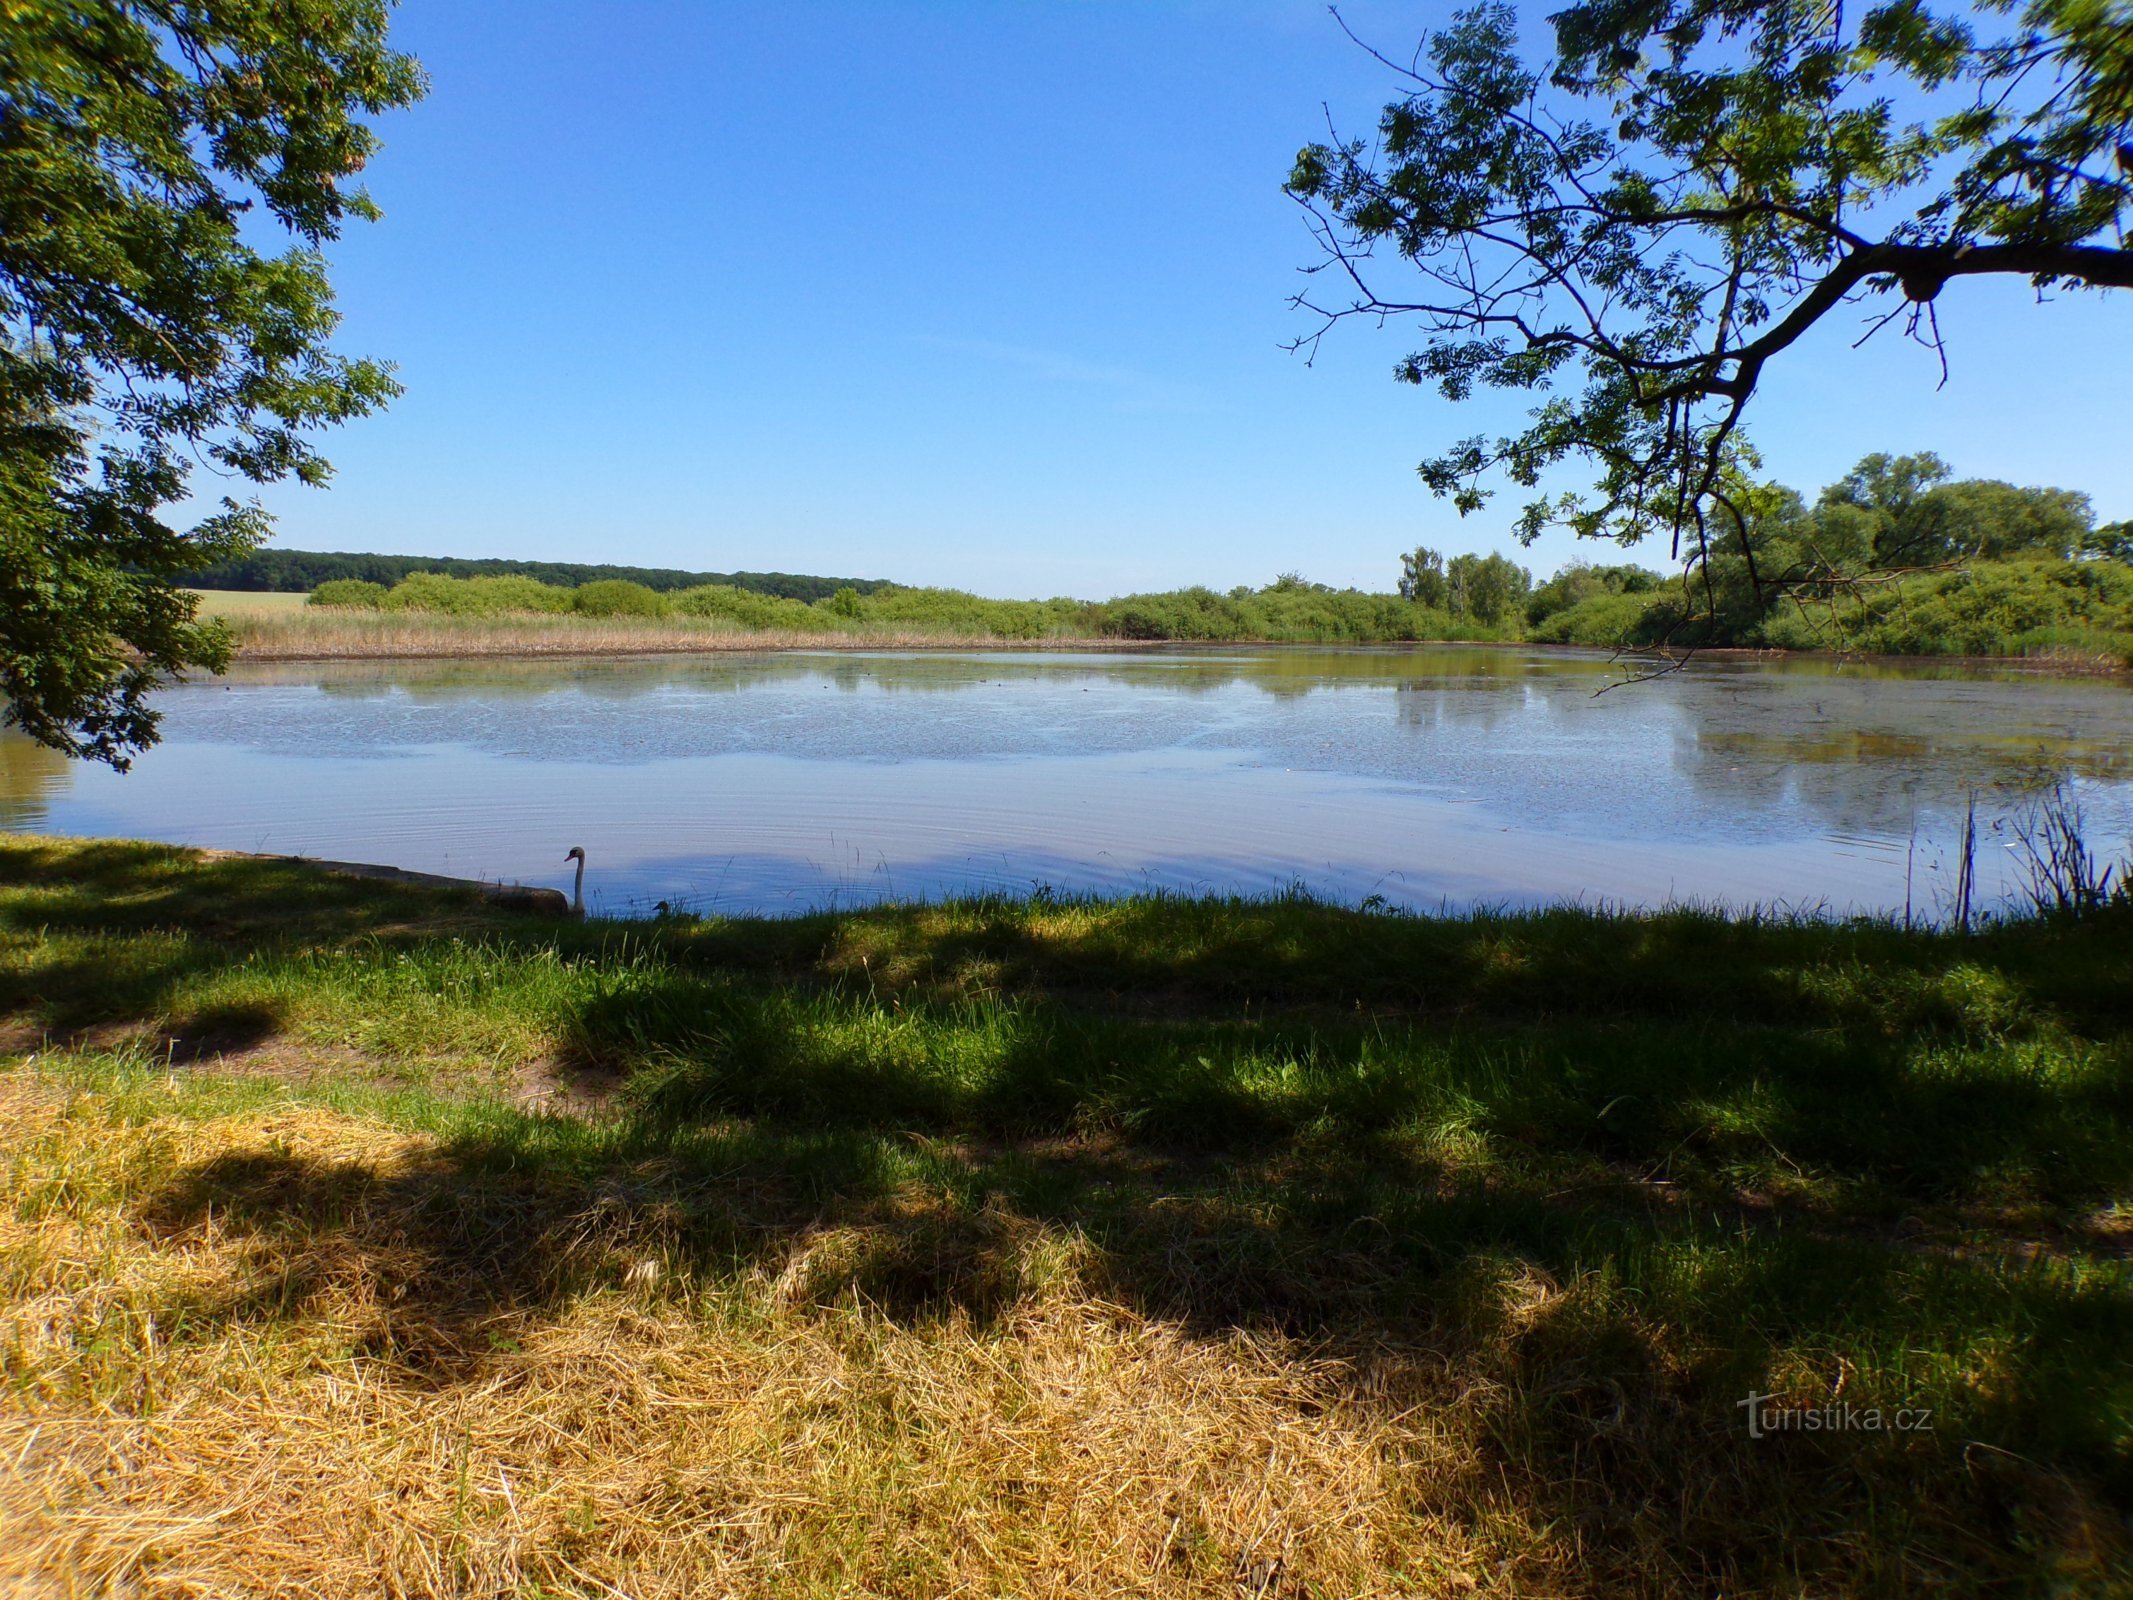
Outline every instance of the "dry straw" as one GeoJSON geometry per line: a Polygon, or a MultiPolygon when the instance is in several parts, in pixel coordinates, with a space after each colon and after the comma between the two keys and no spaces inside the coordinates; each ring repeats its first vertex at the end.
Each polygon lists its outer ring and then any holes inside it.
{"type": "Polygon", "coordinates": [[[859,649],[990,648],[1091,650],[1122,647],[1120,641],[1079,638],[1004,639],[996,635],[903,629],[883,625],[832,631],[748,630],[722,619],[641,620],[522,615],[482,617],[324,609],[234,615],[230,619],[240,658],[258,661],[334,659],[663,654],[804,649],[859,649]]]}
{"type": "Polygon", "coordinates": [[[0,1593],[67,1595],[737,1595],[1348,1595],[1432,1593],[1515,1572],[1552,1590],[1566,1555],[1476,1481],[1472,1413],[1443,1404],[1443,1370],[1408,1353],[1315,1351],[1267,1334],[1196,1334],[1088,1296],[1079,1280],[1080,1240],[1031,1223],[979,1218],[973,1237],[1004,1252],[1010,1299],[993,1312],[893,1316],[851,1286],[892,1234],[826,1225],[724,1284],[693,1277],[662,1253],[659,1225],[609,1230],[597,1212],[549,1222],[582,1292],[533,1306],[500,1299],[475,1313],[431,1281],[420,1241],[438,1227],[429,1143],[325,1109],[115,1126],[19,1073],[4,1085],[14,1150],[4,1238],[11,1293],[0,1334],[10,1385],[0,1424],[0,1593]],[[325,1206],[289,1201],[282,1220],[169,1202],[203,1163],[218,1171],[307,1171],[337,1198],[325,1206]]]}

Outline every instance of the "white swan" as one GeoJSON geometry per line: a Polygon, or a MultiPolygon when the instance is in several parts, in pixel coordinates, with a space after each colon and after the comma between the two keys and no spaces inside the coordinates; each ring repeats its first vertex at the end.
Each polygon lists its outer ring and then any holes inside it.
{"type": "Polygon", "coordinates": [[[585,870],[585,853],[582,847],[573,847],[566,853],[565,862],[575,860],[577,864],[571,906],[571,915],[582,919],[586,913],[583,898],[583,889],[585,870]]]}

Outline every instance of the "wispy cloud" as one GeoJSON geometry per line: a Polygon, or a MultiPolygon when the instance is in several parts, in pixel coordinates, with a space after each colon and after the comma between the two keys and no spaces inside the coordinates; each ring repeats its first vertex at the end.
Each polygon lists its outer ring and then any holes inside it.
{"type": "Polygon", "coordinates": [[[1216,408],[1210,392],[1200,385],[1175,381],[1130,368],[1089,361],[1069,354],[992,341],[922,336],[921,342],[1017,370],[1041,382],[1080,386],[1109,393],[1115,409],[1126,412],[1205,412],[1216,408]]]}

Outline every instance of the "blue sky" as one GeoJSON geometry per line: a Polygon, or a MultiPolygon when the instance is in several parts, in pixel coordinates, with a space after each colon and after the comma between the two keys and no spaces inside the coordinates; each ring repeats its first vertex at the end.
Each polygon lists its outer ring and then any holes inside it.
{"type": "MultiPolygon", "coordinates": [[[[1259,584],[1288,569],[1331,583],[1389,588],[1402,548],[1503,549],[1545,573],[1573,552],[1564,536],[1517,553],[1508,497],[1464,521],[1420,486],[1413,465],[1448,439],[1516,425],[1515,401],[1455,406],[1389,377],[1411,335],[1350,324],[1309,365],[1281,348],[1306,325],[1286,304],[1313,249],[1280,186],[1296,148],[1335,119],[1364,133],[1396,86],[1311,0],[1040,0],[751,6],[679,0],[406,0],[396,35],[429,69],[431,97],[389,120],[368,184],[387,214],[333,249],[346,349],[396,360],[407,395],[331,438],[332,489],[271,491],[285,546],[879,576],[1007,594],[1103,595],[1190,582],[1259,584]]],[[[1824,326],[1768,376],[1751,425],[1771,474],[1811,493],[1869,450],[1937,450],[1963,473],[2086,489],[2106,518],[2133,516],[2123,388],[2133,297],[2070,296],[2040,309],[2019,285],[1953,284],[1940,304],[1954,365],[1944,390],[1929,354],[1887,336],[1854,353],[1852,325],[1824,326]]],[[[1358,32],[1402,52],[1450,6],[1344,6],[1358,32]]]]}

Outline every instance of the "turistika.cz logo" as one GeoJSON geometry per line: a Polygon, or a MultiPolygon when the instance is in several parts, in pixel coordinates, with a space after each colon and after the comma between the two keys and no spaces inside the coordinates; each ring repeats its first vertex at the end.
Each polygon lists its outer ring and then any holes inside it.
{"type": "Polygon", "coordinates": [[[1878,1432],[1931,1432],[1933,1411],[1930,1407],[1887,1409],[1835,1401],[1817,1408],[1782,1404],[1779,1396],[1752,1394],[1735,1405],[1746,1412],[1748,1437],[1755,1439],[1786,1433],[1878,1432]]]}

